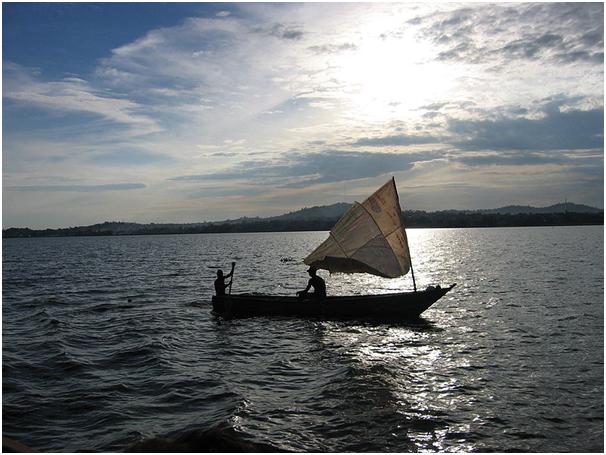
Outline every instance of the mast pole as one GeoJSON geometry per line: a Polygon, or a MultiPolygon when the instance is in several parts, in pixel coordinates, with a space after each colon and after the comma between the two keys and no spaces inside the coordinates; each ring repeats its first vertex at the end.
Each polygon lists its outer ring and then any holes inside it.
{"type": "MultiPolygon", "coordinates": [[[[415,282],[414,270],[412,264],[412,260],[410,260],[410,266],[412,277],[413,282],[414,292],[417,292],[416,281],[415,282]]],[[[409,256],[410,258],[410,254],[409,252],[409,256]]]]}
{"type": "Polygon", "coordinates": [[[403,219],[403,212],[399,200],[399,196],[398,194],[394,176],[392,176],[392,182],[397,198],[397,202],[400,215],[401,224],[406,238],[406,245],[410,266],[413,283],[414,292],[417,292],[416,282],[414,274],[413,264],[412,263],[412,259],[408,243],[408,239],[406,234],[405,225],[403,219]]]}

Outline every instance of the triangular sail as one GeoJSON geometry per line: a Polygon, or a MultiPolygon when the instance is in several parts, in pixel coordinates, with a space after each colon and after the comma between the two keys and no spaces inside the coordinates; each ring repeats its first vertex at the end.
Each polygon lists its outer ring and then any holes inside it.
{"type": "Polygon", "coordinates": [[[304,260],[305,264],[333,272],[352,273],[369,273],[384,277],[393,278],[405,275],[411,268],[408,244],[394,179],[393,178],[361,204],[356,202],[339,220],[332,229],[328,238],[304,260]]]}

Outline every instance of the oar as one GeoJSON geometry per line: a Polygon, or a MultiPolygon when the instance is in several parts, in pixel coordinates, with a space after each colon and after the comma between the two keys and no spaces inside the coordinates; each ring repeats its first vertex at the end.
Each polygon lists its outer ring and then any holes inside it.
{"type": "Polygon", "coordinates": [[[230,296],[231,292],[234,276],[235,264],[237,263],[233,262],[232,261],[231,278],[229,286],[229,294],[230,296]]]}

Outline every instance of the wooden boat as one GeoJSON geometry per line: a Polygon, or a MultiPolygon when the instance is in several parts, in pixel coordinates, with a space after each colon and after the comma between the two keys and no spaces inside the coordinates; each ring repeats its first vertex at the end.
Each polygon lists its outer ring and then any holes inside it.
{"type": "Polygon", "coordinates": [[[212,301],[214,312],[228,318],[235,318],[259,316],[312,317],[327,319],[364,319],[398,321],[417,318],[434,303],[442,297],[457,284],[453,284],[444,288],[431,286],[421,291],[372,295],[328,296],[324,299],[302,298],[291,296],[285,296],[254,294],[236,294],[221,296],[213,296],[212,301]]]}
{"type": "Polygon", "coordinates": [[[372,295],[330,296],[323,298],[267,295],[259,294],[230,294],[212,298],[213,311],[225,317],[270,316],[283,316],[341,318],[398,320],[416,318],[455,286],[430,286],[423,290],[417,290],[400,203],[394,179],[392,178],[362,203],[355,203],[339,220],[331,230],[327,239],[302,261],[314,269],[323,269],[333,273],[367,273],[387,278],[396,278],[411,272],[414,290],[410,292],[372,295]]]}

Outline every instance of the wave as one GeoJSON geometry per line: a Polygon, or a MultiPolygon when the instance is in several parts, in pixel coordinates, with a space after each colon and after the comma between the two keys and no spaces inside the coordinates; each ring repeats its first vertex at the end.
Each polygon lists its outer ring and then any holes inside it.
{"type": "Polygon", "coordinates": [[[113,365],[118,366],[124,364],[136,364],[139,366],[146,363],[151,360],[157,360],[159,353],[162,349],[161,343],[153,341],[152,341],[134,346],[124,347],[113,354],[106,362],[109,365],[113,365]]]}
{"type": "Polygon", "coordinates": [[[251,436],[235,428],[233,424],[228,421],[209,427],[177,431],[165,436],[149,438],[128,447],[125,452],[199,452],[206,453],[229,452],[288,452],[285,450],[268,443],[255,441],[251,436]]]}
{"type": "Polygon", "coordinates": [[[127,303],[116,302],[112,303],[105,303],[97,304],[88,308],[88,311],[96,313],[104,313],[108,311],[115,311],[117,310],[122,311],[138,307],[138,305],[130,304],[132,298],[126,298],[125,300],[127,303]]]}
{"type": "Polygon", "coordinates": [[[62,374],[73,374],[86,369],[91,366],[91,364],[75,357],[67,352],[62,351],[48,358],[50,368],[48,369],[58,371],[62,374]]]}

